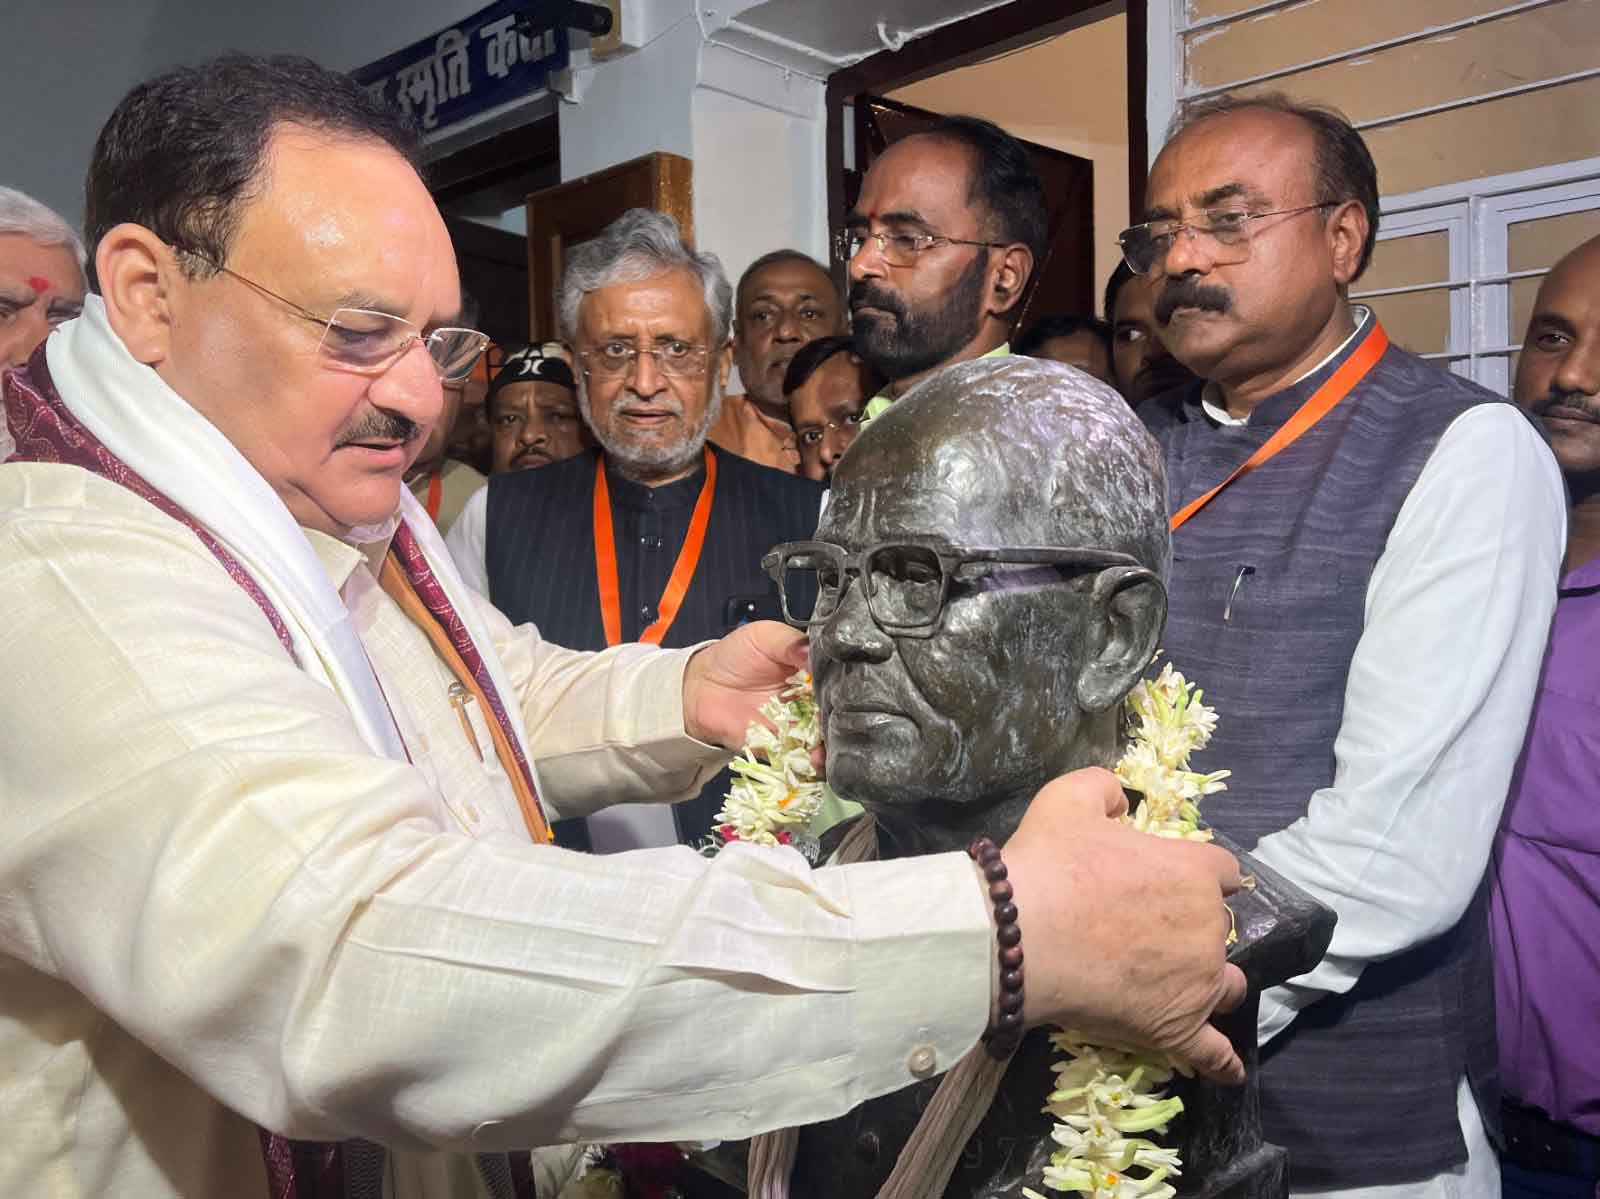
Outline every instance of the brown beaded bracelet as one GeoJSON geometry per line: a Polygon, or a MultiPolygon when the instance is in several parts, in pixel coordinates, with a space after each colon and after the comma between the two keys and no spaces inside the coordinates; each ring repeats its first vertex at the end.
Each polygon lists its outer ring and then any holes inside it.
{"type": "Polygon", "coordinates": [[[968,852],[983,872],[993,906],[998,950],[1000,992],[997,1019],[984,1033],[983,1040],[987,1052],[997,1061],[1004,1061],[1014,1053],[1023,1035],[1023,955],[1017,905],[1013,902],[1014,892],[998,846],[990,837],[980,836],[969,845],[968,852]]]}

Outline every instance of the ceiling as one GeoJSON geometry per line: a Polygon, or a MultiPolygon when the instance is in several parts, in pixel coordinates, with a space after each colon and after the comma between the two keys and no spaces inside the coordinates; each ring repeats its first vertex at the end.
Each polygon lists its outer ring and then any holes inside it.
{"type": "MultiPolygon", "coordinates": [[[[801,0],[765,0],[729,14],[733,27],[809,50],[816,57],[837,67],[889,48],[897,48],[901,40],[914,37],[988,9],[999,7],[1005,0],[801,0]]],[[[738,9],[738,3],[731,3],[725,9],[738,9]]]]}

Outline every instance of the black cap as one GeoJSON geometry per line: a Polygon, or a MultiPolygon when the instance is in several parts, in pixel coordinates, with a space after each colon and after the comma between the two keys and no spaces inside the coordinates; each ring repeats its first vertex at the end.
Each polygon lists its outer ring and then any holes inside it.
{"type": "Polygon", "coordinates": [[[531,345],[509,353],[489,385],[486,397],[491,398],[501,389],[512,384],[531,382],[553,383],[576,391],[576,382],[571,366],[561,354],[562,348],[559,343],[546,343],[542,345],[531,345]]]}

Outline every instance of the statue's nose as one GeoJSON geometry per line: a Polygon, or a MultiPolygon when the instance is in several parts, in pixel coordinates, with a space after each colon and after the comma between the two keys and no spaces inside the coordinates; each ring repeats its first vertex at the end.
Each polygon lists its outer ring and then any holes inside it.
{"type": "Polygon", "coordinates": [[[878,625],[871,615],[864,591],[865,581],[856,577],[842,595],[835,611],[823,624],[814,639],[817,647],[825,655],[841,661],[885,661],[893,654],[893,641],[878,625]]]}

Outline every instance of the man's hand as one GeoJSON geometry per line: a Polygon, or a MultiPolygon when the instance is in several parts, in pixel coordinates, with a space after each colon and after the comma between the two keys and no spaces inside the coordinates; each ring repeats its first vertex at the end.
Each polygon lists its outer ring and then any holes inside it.
{"type": "Polygon", "coordinates": [[[1082,1033],[1094,1043],[1165,1050],[1215,1081],[1243,1082],[1244,1068],[1225,1036],[1207,1022],[1212,1014],[1231,1010],[1245,997],[1243,973],[1223,960],[1230,922],[1222,899],[1240,888],[1240,867],[1232,855],[1216,846],[1154,837],[1118,822],[1128,805],[1117,779],[1104,769],[1087,769],[1059,777],[1040,791],[1003,851],[1024,937],[1026,1023],[1061,1025],[1082,1033]]]}
{"type": "Polygon", "coordinates": [[[685,729],[689,736],[706,743],[736,749],[743,745],[749,725],[757,719],[759,709],[796,671],[807,667],[808,651],[805,634],[777,622],[763,621],[742,625],[720,640],[695,653],[684,672],[682,697],[685,729]]]}

